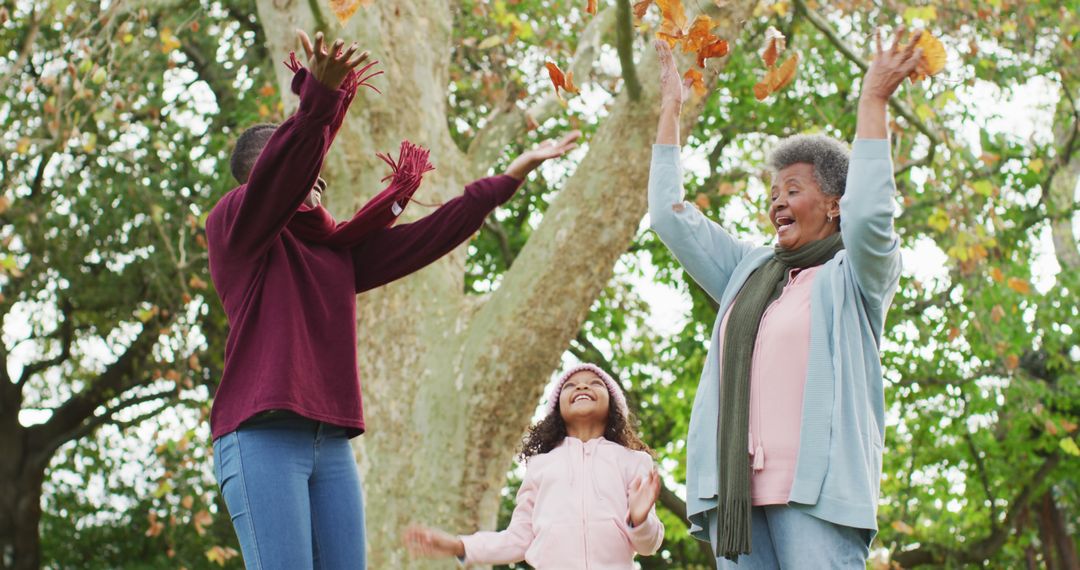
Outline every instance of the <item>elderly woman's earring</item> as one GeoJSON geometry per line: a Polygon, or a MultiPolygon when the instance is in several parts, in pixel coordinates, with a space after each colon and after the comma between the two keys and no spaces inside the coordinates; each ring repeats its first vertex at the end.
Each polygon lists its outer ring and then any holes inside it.
{"type": "Polygon", "coordinates": [[[827,219],[830,224],[833,220],[833,216],[831,214],[827,216],[827,219]]]}

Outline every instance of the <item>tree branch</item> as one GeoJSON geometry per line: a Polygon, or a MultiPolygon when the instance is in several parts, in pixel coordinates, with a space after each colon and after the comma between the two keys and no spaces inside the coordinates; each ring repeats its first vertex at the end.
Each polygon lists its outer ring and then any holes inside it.
{"type": "Polygon", "coordinates": [[[517,254],[512,248],[509,241],[509,237],[503,225],[490,214],[484,221],[484,227],[491,231],[497,240],[504,264],[508,270],[511,267],[517,254]]]}
{"type": "MultiPolygon", "coordinates": [[[[549,93],[535,103],[526,111],[511,103],[506,104],[494,110],[488,117],[485,125],[474,137],[466,153],[468,164],[468,171],[474,177],[482,176],[498,158],[506,145],[522,136],[527,130],[527,117],[531,117],[537,124],[543,123],[563,107],[556,96],[549,93]]],[[[577,77],[582,77],[590,71],[599,53],[603,35],[614,24],[615,12],[609,8],[602,11],[593,18],[579,37],[579,41],[569,69],[577,77]]]]}
{"type": "Polygon", "coordinates": [[[72,344],[74,339],[73,310],[69,299],[61,298],[61,309],[63,320],[60,324],[58,332],[61,344],[61,351],[57,356],[30,363],[23,367],[16,385],[21,389],[31,377],[38,373],[63,363],[70,357],[72,344]]]}
{"type": "Polygon", "coordinates": [[[633,58],[633,42],[634,36],[632,14],[629,0],[617,0],[616,47],[619,58],[624,84],[628,95],[631,101],[639,101],[641,94],[641,85],[637,76],[635,64],[633,58]]]}
{"type": "Polygon", "coordinates": [[[95,409],[132,387],[139,384],[142,379],[140,372],[149,360],[160,333],[160,328],[167,324],[156,317],[143,324],[143,329],[129,346],[126,351],[93,380],[79,393],[73,396],[56,410],[48,421],[30,428],[29,437],[33,446],[43,449],[48,445],[55,445],[64,443],[62,436],[72,432],[89,417],[91,417],[95,409]]]}
{"type": "Polygon", "coordinates": [[[67,441],[73,441],[86,436],[102,425],[112,423],[122,427],[136,424],[159,413],[165,406],[152,412],[137,416],[140,420],[129,420],[125,422],[116,422],[113,417],[121,411],[142,404],[165,398],[175,394],[175,390],[170,389],[165,391],[146,394],[131,398],[108,409],[100,415],[89,418],[73,430],[60,436],[53,444],[57,447],[67,441]]]}
{"type": "Polygon", "coordinates": [[[928,564],[942,565],[947,560],[952,563],[960,563],[979,564],[991,557],[1002,548],[1008,536],[1020,519],[1020,513],[1029,507],[1034,493],[1039,490],[1043,482],[1061,461],[1060,453],[1056,451],[1049,455],[1034,475],[1030,477],[1017,495],[1010,503],[1005,523],[992,531],[988,536],[974,543],[967,549],[958,550],[953,547],[932,543],[924,544],[915,549],[896,553],[892,556],[892,560],[904,567],[910,567],[928,564]]]}
{"type": "MultiPolygon", "coordinates": [[[[804,0],[794,0],[795,8],[804,14],[814,27],[821,31],[832,44],[848,59],[855,64],[864,72],[868,69],[868,63],[864,60],[835,32],[827,21],[807,6],[804,0]]],[[[930,140],[933,146],[943,143],[940,138],[894,94],[889,100],[890,106],[930,140]]]]}

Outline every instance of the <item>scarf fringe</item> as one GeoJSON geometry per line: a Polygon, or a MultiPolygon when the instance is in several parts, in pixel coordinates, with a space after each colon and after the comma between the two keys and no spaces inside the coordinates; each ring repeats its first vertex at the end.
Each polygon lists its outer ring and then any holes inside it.
{"type": "MultiPolygon", "coordinates": [[[[385,176],[382,181],[390,180],[390,183],[385,191],[391,191],[395,196],[405,194],[409,200],[422,181],[424,174],[435,169],[429,161],[430,150],[403,139],[400,146],[399,156],[396,161],[387,153],[376,153],[376,156],[389,165],[392,171],[389,175],[385,176]]],[[[405,206],[394,201],[399,209],[405,206]]]]}
{"type": "Polygon", "coordinates": [[[737,562],[740,555],[752,553],[751,530],[751,505],[749,501],[736,499],[727,501],[722,505],[718,506],[718,540],[716,556],[737,562]]]}

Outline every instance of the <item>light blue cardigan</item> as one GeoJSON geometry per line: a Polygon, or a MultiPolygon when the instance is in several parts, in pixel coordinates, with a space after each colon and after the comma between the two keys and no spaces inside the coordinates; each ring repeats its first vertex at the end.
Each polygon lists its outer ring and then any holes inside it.
{"type": "MultiPolygon", "coordinates": [[[[884,397],[879,345],[886,313],[898,285],[900,270],[899,240],[893,228],[895,185],[887,140],[855,140],[852,150],[845,193],[840,202],[842,235],[846,248],[822,266],[812,285],[810,346],[796,471],[789,504],[815,516],[837,524],[870,530],[868,537],[875,535],[884,430],[884,397]]],[[[687,510],[693,537],[716,544],[716,514],[718,483],[719,346],[717,337],[721,320],[748,276],[771,256],[773,251],[735,238],[683,199],[682,173],[678,145],[654,145],[648,193],[651,226],[691,276],[720,306],[692,410],[687,443],[687,510]]]]}

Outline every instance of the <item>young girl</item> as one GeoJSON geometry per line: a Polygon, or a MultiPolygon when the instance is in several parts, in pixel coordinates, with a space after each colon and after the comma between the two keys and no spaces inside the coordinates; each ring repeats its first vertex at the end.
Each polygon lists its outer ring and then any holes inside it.
{"type": "Polygon", "coordinates": [[[593,364],[583,364],[567,370],[556,383],[548,400],[547,415],[526,435],[520,457],[527,461],[527,473],[517,495],[516,504],[509,527],[501,532],[480,532],[466,536],[454,536],[440,530],[416,526],[408,528],[403,539],[413,553],[431,557],[455,556],[467,564],[507,564],[524,560],[538,570],[617,570],[632,569],[635,553],[650,555],[657,551],[663,539],[664,528],[653,508],[661,485],[647,449],[630,428],[630,416],[622,390],[607,373],[593,364]]]}

